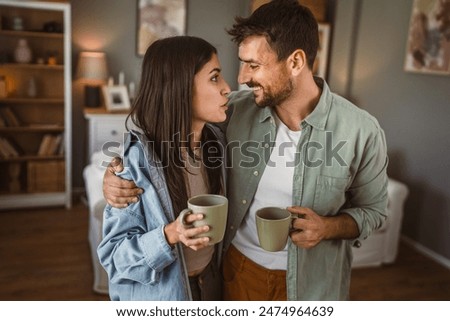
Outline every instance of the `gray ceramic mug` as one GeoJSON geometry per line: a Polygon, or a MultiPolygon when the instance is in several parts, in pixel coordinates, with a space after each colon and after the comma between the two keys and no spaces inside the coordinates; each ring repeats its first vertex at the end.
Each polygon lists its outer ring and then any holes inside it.
{"type": "Polygon", "coordinates": [[[228,201],[226,197],[220,195],[210,194],[204,194],[202,195],[198,195],[191,198],[187,202],[188,208],[183,210],[180,214],[178,218],[183,225],[187,227],[198,227],[206,225],[210,226],[210,231],[198,235],[195,237],[210,237],[210,245],[218,243],[223,239],[226,227],[228,208],[228,201]],[[192,213],[201,213],[205,216],[202,220],[194,221],[192,225],[185,222],[185,216],[192,213]]]}
{"type": "Polygon", "coordinates": [[[275,207],[266,207],[259,209],[256,213],[256,224],[259,242],[262,248],[267,251],[274,252],[283,250],[286,245],[290,229],[292,226],[292,220],[299,217],[298,216],[290,213],[287,209],[275,207]]]}

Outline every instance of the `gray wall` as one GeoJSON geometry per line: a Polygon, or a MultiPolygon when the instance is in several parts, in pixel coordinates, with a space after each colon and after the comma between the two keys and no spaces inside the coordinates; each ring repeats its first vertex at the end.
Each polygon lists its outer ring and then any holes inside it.
{"type": "Polygon", "coordinates": [[[386,133],[390,161],[388,172],[390,176],[406,183],[411,191],[407,201],[402,233],[445,258],[450,259],[450,145],[446,136],[450,119],[450,77],[405,72],[403,68],[408,28],[413,0],[339,0],[337,6],[329,80],[331,88],[347,97],[377,117],[386,133]]]}
{"type": "MultiPolygon", "coordinates": [[[[333,42],[328,79],[332,89],[355,102],[378,118],[386,133],[390,159],[388,171],[390,176],[406,183],[411,191],[407,201],[402,233],[450,260],[450,182],[450,149],[445,136],[450,118],[449,104],[450,100],[450,77],[405,73],[403,65],[409,20],[413,0],[338,0],[336,4],[336,14],[333,26],[333,42]]],[[[115,75],[122,70],[126,73],[126,80],[138,80],[141,59],[135,56],[136,1],[124,0],[111,1],[105,0],[72,1],[74,64],[80,50],[103,50],[107,52],[111,74],[115,75]]],[[[250,0],[188,0],[187,33],[205,38],[218,47],[225,77],[235,89],[238,66],[236,49],[223,30],[232,24],[234,15],[247,15],[250,0]]],[[[81,173],[85,163],[85,122],[82,115],[81,88],[74,83],[74,187],[83,187],[81,173]]]]}

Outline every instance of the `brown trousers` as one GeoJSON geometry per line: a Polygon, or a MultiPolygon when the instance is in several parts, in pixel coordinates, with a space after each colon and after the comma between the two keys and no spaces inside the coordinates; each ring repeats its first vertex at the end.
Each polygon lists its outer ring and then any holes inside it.
{"type": "Polygon", "coordinates": [[[224,293],[224,300],[247,301],[287,301],[286,286],[286,271],[282,270],[269,270],[257,264],[246,257],[231,245],[226,254],[223,261],[224,293]]]}

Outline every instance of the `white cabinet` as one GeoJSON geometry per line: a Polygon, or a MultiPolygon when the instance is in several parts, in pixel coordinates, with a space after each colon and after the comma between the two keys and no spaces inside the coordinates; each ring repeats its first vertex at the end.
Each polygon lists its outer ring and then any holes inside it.
{"type": "Polygon", "coordinates": [[[113,156],[114,152],[120,154],[123,145],[124,135],[126,132],[125,123],[127,115],[126,113],[109,113],[103,108],[84,108],[84,115],[88,122],[88,163],[90,161],[92,154],[98,151],[102,151],[107,156],[113,156]]]}
{"type": "Polygon", "coordinates": [[[64,205],[68,208],[71,206],[71,148],[72,96],[71,87],[71,21],[70,4],[66,3],[27,1],[8,1],[0,0],[0,76],[5,87],[0,96],[0,209],[64,205]],[[20,43],[30,48],[31,52],[21,56],[16,53],[20,43]]]}

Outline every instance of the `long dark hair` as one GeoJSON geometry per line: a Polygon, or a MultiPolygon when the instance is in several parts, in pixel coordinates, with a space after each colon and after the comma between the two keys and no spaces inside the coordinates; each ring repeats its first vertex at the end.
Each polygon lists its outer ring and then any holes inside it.
{"type": "MultiPolygon", "coordinates": [[[[186,186],[186,168],[182,153],[183,149],[188,151],[189,156],[194,154],[191,148],[192,132],[192,108],[194,76],[217,52],[216,48],[206,41],[200,38],[188,36],[178,36],[158,40],[149,46],[143,60],[141,79],[139,88],[129,116],[137,127],[141,129],[147,138],[154,146],[154,152],[164,168],[164,172],[175,215],[187,206],[188,193],[186,186]]],[[[220,166],[211,166],[206,162],[210,158],[208,154],[209,148],[202,148],[207,173],[209,193],[220,193],[222,189],[220,166]]],[[[210,129],[205,126],[202,133],[201,141],[202,147],[217,144],[217,140],[210,129]]]]}

